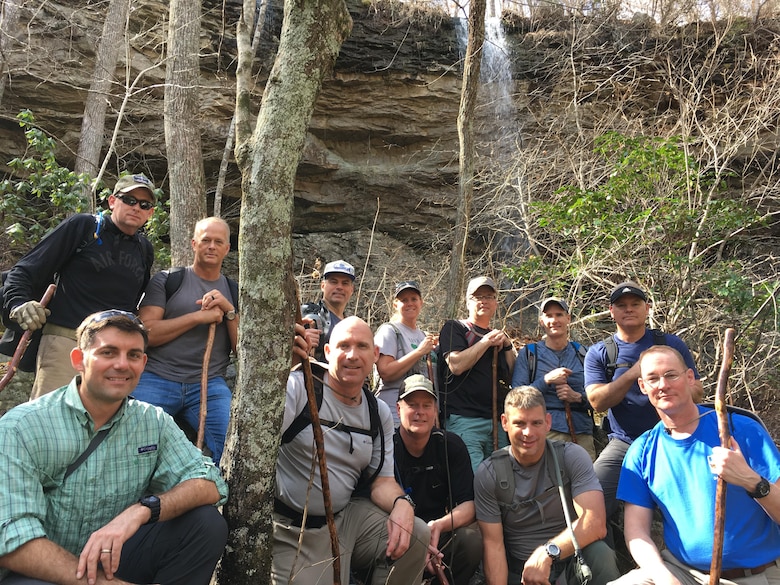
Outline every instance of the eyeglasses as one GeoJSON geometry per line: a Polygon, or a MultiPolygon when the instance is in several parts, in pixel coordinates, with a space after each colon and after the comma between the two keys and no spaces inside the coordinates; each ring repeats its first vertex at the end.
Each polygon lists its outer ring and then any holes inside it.
{"type": "Polygon", "coordinates": [[[642,378],[644,384],[654,389],[657,388],[661,381],[661,379],[671,383],[675,382],[682,377],[682,373],[674,371],[670,371],[665,373],[660,376],[651,376],[642,378]]]}
{"type": "Polygon", "coordinates": [[[481,302],[494,301],[497,299],[496,295],[472,295],[471,297],[473,300],[481,302]]]}
{"type": "Polygon", "coordinates": [[[141,209],[145,211],[153,208],[155,203],[145,200],[140,200],[131,195],[123,194],[118,194],[114,196],[119,199],[129,206],[132,207],[138,204],[141,209]]]}
{"type": "Polygon", "coordinates": [[[133,313],[117,309],[111,309],[93,314],[89,320],[84,324],[87,325],[101,322],[113,317],[122,317],[128,319],[141,328],[145,327],[144,326],[141,320],[133,313]]]}

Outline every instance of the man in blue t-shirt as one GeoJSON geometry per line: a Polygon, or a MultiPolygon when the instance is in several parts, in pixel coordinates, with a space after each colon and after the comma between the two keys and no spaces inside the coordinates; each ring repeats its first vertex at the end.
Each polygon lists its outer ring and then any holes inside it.
{"type": "MultiPolygon", "coordinates": [[[[588,399],[595,411],[600,412],[608,411],[609,433],[609,443],[599,456],[594,465],[603,489],[608,518],[617,510],[616,492],[622,461],[631,442],[658,422],[658,415],[646,396],[640,391],[637,381],[639,374],[638,360],[641,352],[658,343],[655,332],[645,326],[651,307],[646,292],[633,282],[626,282],[618,285],[611,292],[609,309],[617,330],[612,339],[617,348],[612,376],[608,377],[609,360],[606,341],[601,341],[590,348],[585,359],[585,387],[588,399]]],[[[663,337],[663,344],[673,347],[679,351],[696,379],[694,383],[695,396],[700,401],[702,388],[693,358],[684,342],[676,335],[665,333],[663,337]]]]}
{"type": "Polygon", "coordinates": [[[624,531],[627,545],[639,568],[612,583],[618,584],[701,585],[708,583],[713,549],[715,496],[718,476],[727,483],[721,579],[741,583],[780,584],[780,454],[769,435],[759,422],[747,416],[730,414],[731,448],[721,448],[715,411],[695,404],[693,397],[698,384],[679,353],[671,347],[656,346],[644,351],[640,359],[640,387],[660,416],[660,422],[633,442],[626,455],[619,482],[618,497],[625,502],[624,531]],[[652,513],[657,506],[663,517],[665,550],[660,553],[651,536],[652,513]]]}

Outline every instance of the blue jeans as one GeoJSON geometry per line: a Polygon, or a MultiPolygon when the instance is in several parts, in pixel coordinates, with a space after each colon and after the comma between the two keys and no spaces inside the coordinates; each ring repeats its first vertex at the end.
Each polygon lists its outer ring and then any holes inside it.
{"type": "MultiPolygon", "coordinates": [[[[467,448],[471,461],[472,468],[475,472],[481,461],[490,456],[494,450],[492,434],[493,424],[490,418],[467,417],[453,414],[448,417],[446,423],[446,430],[460,436],[467,448]]],[[[508,437],[498,420],[498,449],[509,445],[508,437]]]]}
{"type": "MultiPolygon", "coordinates": [[[[143,372],[136,390],[132,393],[133,397],[160,407],[171,416],[181,415],[190,426],[197,431],[199,424],[201,383],[184,383],[168,380],[150,372],[143,372]]],[[[209,379],[206,422],[204,432],[204,444],[211,452],[214,463],[218,466],[222,454],[229,421],[232,395],[223,377],[218,376],[209,379]]]]}

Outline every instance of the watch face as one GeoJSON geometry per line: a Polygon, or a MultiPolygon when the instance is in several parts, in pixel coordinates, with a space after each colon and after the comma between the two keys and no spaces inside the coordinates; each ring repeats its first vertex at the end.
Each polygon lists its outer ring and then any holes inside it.
{"type": "Polygon", "coordinates": [[[546,551],[549,556],[556,560],[560,557],[561,552],[559,547],[554,543],[551,542],[546,545],[546,551]]]}
{"type": "Polygon", "coordinates": [[[759,497],[764,497],[770,494],[770,486],[767,480],[762,478],[762,479],[757,486],[756,491],[759,497]]]}

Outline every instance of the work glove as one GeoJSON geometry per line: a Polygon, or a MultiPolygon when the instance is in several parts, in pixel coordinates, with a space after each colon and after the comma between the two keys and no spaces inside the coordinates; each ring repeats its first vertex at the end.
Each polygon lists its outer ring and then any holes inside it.
{"type": "Polygon", "coordinates": [[[9,314],[10,318],[16,321],[24,330],[35,331],[43,327],[46,322],[46,317],[50,314],[50,310],[45,308],[37,301],[32,300],[24,303],[13,308],[9,314]]]}

